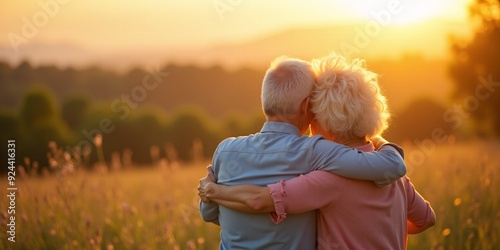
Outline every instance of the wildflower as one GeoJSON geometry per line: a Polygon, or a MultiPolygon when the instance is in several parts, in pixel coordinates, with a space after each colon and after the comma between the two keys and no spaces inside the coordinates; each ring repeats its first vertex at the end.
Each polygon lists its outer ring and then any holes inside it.
{"type": "Polygon", "coordinates": [[[458,198],[455,198],[454,202],[454,206],[458,206],[461,205],[462,201],[460,197],[456,197],[458,198]]]}
{"type": "Polygon", "coordinates": [[[193,240],[189,240],[187,243],[187,249],[191,249],[192,250],[196,249],[196,245],[194,241],[193,240]]]}
{"type": "Polygon", "coordinates": [[[205,239],[203,237],[199,237],[197,240],[197,242],[200,246],[201,245],[205,243],[205,239]]]}
{"type": "Polygon", "coordinates": [[[451,229],[447,228],[443,230],[442,235],[445,237],[451,234],[451,229]]]}
{"type": "Polygon", "coordinates": [[[56,152],[57,150],[57,145],[55,141],[50,141],[48,144],[49,149],[53,152],[56,152]]]}
{"type": "Polygon", "coordinates": [[[121,207],[122,210],[125,211],[129,211],[130,209],[130,205],[128,203],[124,202],[122,202],[121,207]]]}
{"type": "Polygon", "coordinates": [[[96,147],[100,147],[102,144],[102,135],[100,134],[96,134],[93,141],[94,141],[94,143],[96,147]]]}

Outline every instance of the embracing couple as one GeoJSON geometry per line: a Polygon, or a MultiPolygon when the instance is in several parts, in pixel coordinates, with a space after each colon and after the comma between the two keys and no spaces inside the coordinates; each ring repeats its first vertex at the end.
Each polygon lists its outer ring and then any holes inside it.
{"type": "Polygon", "coordinates": [[[379,88],[376,74],[367,70],[363,60],[346,61],[341,55],[331,55],[308,62],[297,59],[282,57],[275,60],[267,71],[262,84],[262,107],[267,120],[259,133],[243,137],[229,138],[220,143],[214,155],[206,177],[200,181],[199,189],[201,215],[204,220],[220,225],[221,249],[406,249],[407,234],[419,233],[434,225],[435,215],[430,205],[416,190],[405,174],[406,168],[403,158],[403,150],[397,145],[386,141],[380,135],[388,126],[389,113],[386,101],[379,88]],[[303,136],[310,129],[311,136],[303,136]]]}

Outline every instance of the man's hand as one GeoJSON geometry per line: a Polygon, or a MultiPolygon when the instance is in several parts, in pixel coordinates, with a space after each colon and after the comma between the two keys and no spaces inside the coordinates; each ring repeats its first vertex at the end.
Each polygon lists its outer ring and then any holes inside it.
{"type": "Polygon", "coordinates": [[[372,138],[371,139],[372,142],[374,146],[375,150],[377,150],[383,145],[388,143],[388,141],[381,136],[379,135],[376,136],[372,138]]]}
{"type": "Polygon", "coordinates": [[[214,186],[209,185],[210,189],[208,193],[206,189],[208,184],[212,183],[213,184],[216,182],[215,176],[214,176],[211,165],[210,165],[206,168],[207,170],[207,174],[204,178],[200,179],[198,187],[198,194],[202,202],[206,203],[210,202],[209,197],[207,197],[207,194],[211,195],[215,194],[215,190],[217,190],[213,187],[217,187],[217,185],[212,185],[214,186]]]}
{"type": "Polygon", "coordinates": [[[371,138],[370,138],[376,150],[379,151],[381,147],[385,145],[390,146],[396,149],[404,160],[404,150],[399,146],[397,144],[391,143],[381,136],[379,135],[371,138]]]}

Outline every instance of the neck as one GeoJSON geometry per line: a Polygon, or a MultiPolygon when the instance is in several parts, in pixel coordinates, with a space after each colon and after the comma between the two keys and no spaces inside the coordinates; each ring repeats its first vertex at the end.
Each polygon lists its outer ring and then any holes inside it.
{"type": "Polygon", "coordinates": [[[289,117],[284,116],[286,115],[275,115],[271,116],[266,116],[266,120],[269,122],[285,122],[293,125],[301,130],[302,135],[307,129],[301,128],[303,127],[299,119],[292,119],[289,117]]]}
{"type": "Polygon", "coordinates": [[[266,116],[266,120],[269,122],[282,122],[291,123],[288,118],[287,120],[286,117],[279,115],[275,115],[277,116],[266,116]]]}
{"type": "Polygon", "coordinates": [[[364,137],[360,137],[358,138],[334,138],[334,141],[338,143],[343,144],[349,147],[353,148],[362,146],[367,144],[370,142],[364,137]]]}

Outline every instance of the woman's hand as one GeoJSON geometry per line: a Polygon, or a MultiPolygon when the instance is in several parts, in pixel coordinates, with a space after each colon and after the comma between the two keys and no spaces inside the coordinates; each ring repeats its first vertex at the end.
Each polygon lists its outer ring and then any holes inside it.
{"type": "Polygon", "coordinates": [[[212,199],[218,198],[218,195],[220,190],[220,186],[217,184],[213,182],[208,182],[202,189],[202,194],[205,198],[209,199],[213,198],[212,199]]]}

